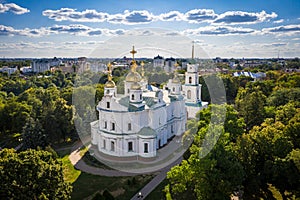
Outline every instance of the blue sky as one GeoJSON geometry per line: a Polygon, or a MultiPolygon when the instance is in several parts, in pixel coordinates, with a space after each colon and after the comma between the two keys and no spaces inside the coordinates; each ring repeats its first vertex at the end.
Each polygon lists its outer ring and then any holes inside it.
{"type": "MultiPolygon", "coordinates": [[[[22,1],[18,0],[10,1],[0,0],[0,57],[71,57],[86,56],[115,57],[120,56],[125,49],[129,49],[134,44],[137,49],[166,49],[160,53],[164,56],[175,56],[190,57],[190,51],[186,49],[191,45],[191,41],[195,41],[197,46],[196,57],[203,57],[258,57],[263,58],[270,57],[296,57],[300,56],[300,0],[270,0],[266,1],[258,0],[241,1],[233,0],[193,0],[189,1],[183,0],[164,1],[150,0],[112,0],[108,1],[94,0],[81,1],[77,0],[54,0],[42,1],[32,0],[22,1]],[[156,32],[153,28],[165,30],[156,32]],[[97,56],[95,51],[100,52],[97,56]]],[[[158,52],[152,51],[140,51],[140,56],[154,56],[158,52]]]]}

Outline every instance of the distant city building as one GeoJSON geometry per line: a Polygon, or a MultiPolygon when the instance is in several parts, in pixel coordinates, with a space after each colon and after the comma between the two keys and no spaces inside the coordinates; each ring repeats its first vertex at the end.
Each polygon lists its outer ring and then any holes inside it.
{"type": "Polygon", "coordinates": [[[262,72],[255,73],[243,71],[239,72],[235,72],[234,71],[233,76],[237,77],[242,76],[250,77],[254,79],[255,81],[261,79],[265,78],[266,76],[266,74],[262,72]]]}
{"type": "Polygon", "coordinates": [[[17,67],[13,67],[3,66],[4,67],[0,68],[0,72],[4,73],[8,73],[6,74],[10,75],[15,72],[19,70],[18,69],[17,67]]]}
{"type": "Polygon", "coordinates": [[[81,73],[90,70],[90,64],[87,59],[86,57],[79,57],[78,59],[74,60],[70,60],[65,62],[64,64],[65,65],[60,67],[63,72],[72,72],[81,73]]]}
{"type": "Polygon", "coordinates": [[[160,67],[163,68],[164,66],[164,58],[162,56],[158,55],[159,56],[154,57],[153,62],[153,66],[155,70],[156,67],[160,67]]]}
{"type": "Polygon", "coordinates": [[[175,65],[176,61],[175,59],[171,57],[172,58],[169,58],[165,59],[164,71],[167,73],[170,73],[174,72],[175,65]]]}
{"type": "Polygon", "coordinates": [[[27,66],[25,67],[21,67],[20,70],[22,73],[31,73],[32,71],[32,67],[31,66],[27,66]]]}
{"type": "Polygon", "coordinates": [[[42,59],[34,60],[32,63],[32,72],[36,73],[40,73],[44,72],[48,70],[50,70],[51,67],[56,67],[61,65],[62,63],[63,62],[59,59],[55,57],[56,58],[50,59],[42,59]]]}

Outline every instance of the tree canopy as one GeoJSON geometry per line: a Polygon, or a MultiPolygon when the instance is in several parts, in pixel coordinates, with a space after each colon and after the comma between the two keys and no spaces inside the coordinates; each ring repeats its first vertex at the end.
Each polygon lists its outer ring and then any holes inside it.
{"type": "Polygon", "coordinates": [[[62,166],[61,162],[51,153],[46,151],[28,150],[18,153],[12,149],[3,149],[0,153],[0,199],[22,199],[26,200],[37,199],[70,199],[72,188],[70,184],[64,182],[62,166]]]}

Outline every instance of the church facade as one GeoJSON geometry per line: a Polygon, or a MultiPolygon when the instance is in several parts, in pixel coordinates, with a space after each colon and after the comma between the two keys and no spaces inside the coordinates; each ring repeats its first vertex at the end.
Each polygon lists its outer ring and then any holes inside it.
{"type": "Polygon", "coordinates": [[[189,65],[185,80],[185,84],[182,85],[176,72],[173,79],[170,79],[167,85],[162,90],[149,85],[145,76],[144,77],[143,63],[141,64],[142,70],[141,76],[136,70],[137,65],[133,56],[136,52],[133,47],[132,53],[133,59],[130,72],[128,73],[124,82],[124,94],[117,94],[117,87],[112,80],[111,69],[111,65],[108,65],[108,80],[104,87],[104,96],[97,106],[97,110],[99,113],[99,120],[95,121],[91,123],[91,143],[96,146],[98,151],[103,154],[110,156],[121,157],[131,157],[154,158],[157,154],[157,150],[166,145],[175,136],[180,136],[185,132],[187,118],[194,118],[197,111],[203,108],[201,100],[201,85],[198,84],[198,67],[195,65],[189,65]]]}

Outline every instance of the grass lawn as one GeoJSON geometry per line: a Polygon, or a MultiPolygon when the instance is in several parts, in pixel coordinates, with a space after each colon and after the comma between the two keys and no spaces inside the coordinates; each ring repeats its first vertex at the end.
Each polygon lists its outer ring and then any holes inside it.
{"type": "MultiPolygon", "coordinates": [[[[65,180],[73,185],[72,199],[77,200],[86,199],[90,199],[98,192],[102,193],[104,190],[108,190],[117,200],[128,200],[149,182],[154,176],[152,175],[142,175],[131,177],[111,177],[99,176],[86,173],[75,169],[68,158],[70,153],[70,149],[65,149],[57,152],[63,164],[63,168],[64,176],[65,180]]],[[[104,165],[98,161],[99,163],[95,161],[90,161],[95,165],[104,165]]],[[[85,148],[81,150],[85,153],[85,148]]],[[[89,155],[87,151],[85,155],[89,155]]]]}
{"type": "Polygon", "coordinates": [[[87,198],[91,198],[98,192],[102,193],[106,189],[118,200],[127,200],[131,198],[135,194],[147,183],[154,177],[150,175],[141,175],[133,177],[108,177],[93,175],[82,172],[78,178],[73,184],[73,190],[71,199],[78,200],[87,198]]]}
{"type": "Polygon", "coordinates": [[[63,168],[64,178],[66,182],[74,183],[78,178],[80,176],[81,172],[80,170],[76,170],[72,164],[68,157],[70,155],[68,154],[66,155],[62,158],[61,159],[63,164],[63,168]]]}
{"type": "Polygon", "coordinates": [[[167,199],[165,197],[165,193],[163,191],[165,187],[168,183],[168,181],[169,180],[165,179],[144,199],[146,200],[153,200],[151,199],[159,200],[163,200],[167,199]]]}

